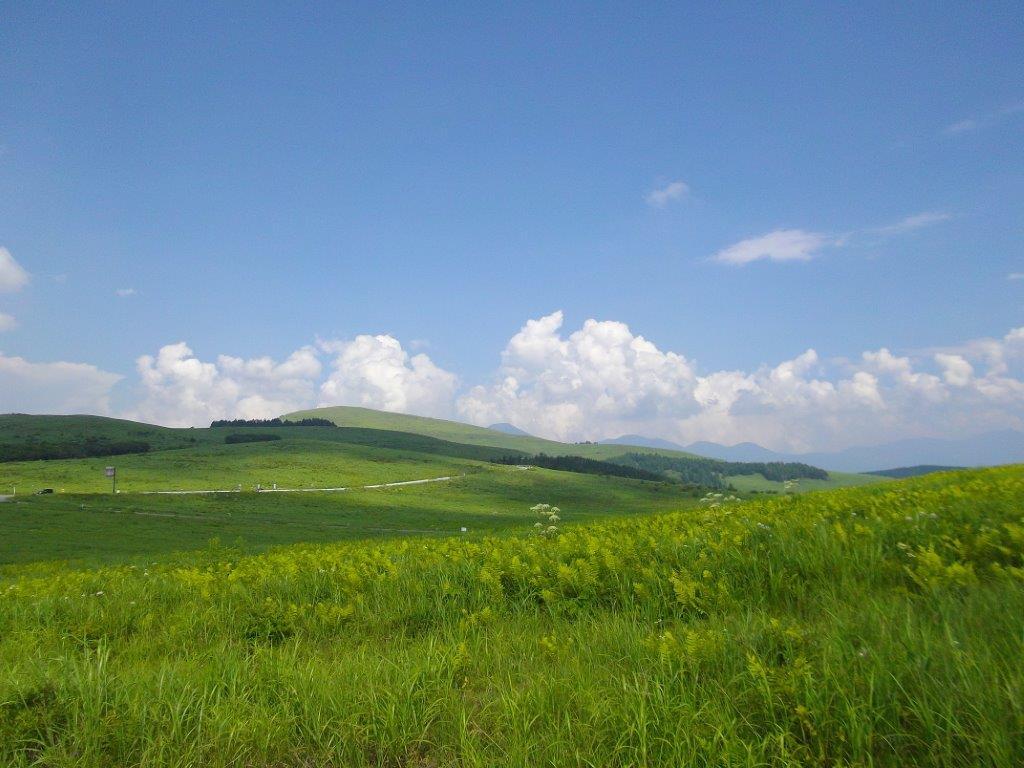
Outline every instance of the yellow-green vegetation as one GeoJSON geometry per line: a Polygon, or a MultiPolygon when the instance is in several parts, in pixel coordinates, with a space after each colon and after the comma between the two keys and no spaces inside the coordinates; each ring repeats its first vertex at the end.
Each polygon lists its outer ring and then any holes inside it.
{"type": "Polygon", "coordinates": [[[891,479],[883,476],[830,471],[828,480],[801,478],[794,483],[788,483],[768,480],[759,474],[726,476],[725,481],[740,493],[765,492],[773,491],[777,493],[802,493],[810,491],[827,490],[843,487],[852,487],[876,484],[891,479]]]}
{"type": "Polygon", "coordinates": [[[870,487],[736,503],[722,500],[701,508],[585,525],[568,525],[580,511],[556,497],[536,499],[562,507],[557,522],[541,507],[543,535],[431,539],[293,546],[257,555],[212,549],[189,557],[90,570],[35,567],[8,570],[0,586],[0,762],[16,766],[200,765],[205,766],[926,766],[1019,764],[1024,742],[1024,471],[1015,467],[932,476],[870,487]]]}

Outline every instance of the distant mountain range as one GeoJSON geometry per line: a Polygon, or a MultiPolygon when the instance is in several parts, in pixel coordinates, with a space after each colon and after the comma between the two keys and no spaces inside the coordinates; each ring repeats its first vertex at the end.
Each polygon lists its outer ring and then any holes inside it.
{"type": "Polygon", "coordinates": [[[491,424],[488,428],[500,432],[511,435],[524,436],[533,436],[512,424],[504,422],[491,424]]]}
{"type": "Polygon", "coordinates": [[[690,448],[685,448],[679,444],[674,442],[657,438],[649,438],[634,434],[630,434],[611,439],[600,440],[599,443],[604,444],[614,444],[636,446],[658,449],[690,452],[690,448]]]}
{"type": "Polygon", "coordinates": [[[864,474],[884,476],[898,479],[918,476],[940,472],[952,471],[964,468],[962,467],[927,465],[918,465],[918,466],[894,468],[893,469],[873,471],[864,474]]]}
{"type": "Polygon", "coordinates": [[[1014,430],[1001,430],[958,439],[944,439],[924,438],[908,439],[872,446],[857,446],[834,452],[780,453],[749,442],[728,446],[706,441],[696,442],[685,446],[665,440],[634,435],[628,435],[600,442],[611,444],[624,444],[666,449],[679,450],[728,461],[767,462],[776,461],[801,462],[829,470],[844,472],[865,472],[921,465],[962,466],[986,466],[1024,462],[1024,433],[1014,430]]]}

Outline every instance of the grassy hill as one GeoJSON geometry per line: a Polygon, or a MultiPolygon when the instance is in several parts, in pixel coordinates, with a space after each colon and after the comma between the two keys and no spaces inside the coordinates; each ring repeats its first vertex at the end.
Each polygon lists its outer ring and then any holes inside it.
{"type": "MultiPolygon", "coordinates": [[[[526,435],[519,435],[453,421],[349,406],[335,406],[291,413],[281,417],[287,420],[306,418],[325,418],[343,427],[358,427],[418,434],[459,443],[494,447],[527,453],[566,453],[567,444],[526,435]]],[[[572,446],[581,456],[587,450],[601,446],[572,446]]],[[[599,458],[588,453],[588,457],[599,458]]]]}
{"type": "Polygon", "coordinates": [[[572,454],[605,461],[628,451],[665,453],[680,456],[694,456],[685,452],[637,447],[627,447],[592,443],[568,444],[536,437],[510,434],[497,430],[446,420],[346,406],[335,406],[291,413],[281,418],[288,419],[311,418],[325,418],[340,426],[369,428],[419,434],[459,443],[494,447],[527,453],[546,453],[550,455],[572,454]]]}
{"type": "Polygon", "coordinates": [[[0,414],[0,462],[6,459],[5,452],[13,448],[65,446],[81,446],[92,440],[101,444],[139,442],[147,444],[151,450],[161,450],[188,447],[203,439],[199,434],[204,430],[173,429],[126,420],[84,415],[42,415],[0,414]]]}
{"type": "MultiPolygon", "coordinates": [[[[626,453],[666,457],[684,463],[701,459],[678,451],[616,445],[566,444],[453,422],[356,408],[339,407],[289,414],[286,418],[328,418],[340,427],[261,427],[280,439],[268,444],[224,445],[231,435],[255,432],[245,427],[174,429],[94,416],[0,416],[0,493],[17,487],[22,493],[49,487],[61,492],[101,493],[109,487],[102,468],[111,465],[118,467],[119,487],[124,491],[251,488],[256,486],[327,487],[417,479],[425,475],[471,471],[479,462],[490,462],[512,454],[524,456],[524,464],[535,454],[580,456],[599,461],[621,462],[626,453]],[[47,461],[9,461],[27,452],[32,458],[53,455],[89,455],[93,458],[54,459],[47,461]]],[[[801,481],[798,490],[810,490],[882,481],[881,477],[833,474],[827,479],[801,481]]],[[[743,492],[781,490],[783,486],[754,473],[726,478],[743,492]]],[[[710,475],[699,482],[713,482],[710,475]]]]}
{"type": "MultiPolygon", "coordinates": [[[[286,414],[285,419],[324,418],[344,427],[358,427],[376,430],[392,430],[423,435],[458,443],[500,448],[528,453],[545,453],[549,455],[575,455],[602,461],[614,461],[629,453],[658,455],[682,459],[704,458],[690,453],[668,449],[616,444],[567,444],[530,436],[512,435],[502,431],[445,420],[345,406],[336,406],[286,414]]],[[[799,490],[817,490],[881,482],[885,478],[847,473],[829,473],[829,479],[800,481],[799,490]]],[[[783,491],[782,483],[770,481],[757,474],[728,476],[735,487],[743,491],[783,491]]]]}
{"type": "Polygon", "coordinates": [[[1016,765],[1024,751],[1024,469],[1015,467],[930,476],[876,486],[584,524],[565,503],[566,525],[549,538],[535,534],[290,546],[257,555],[219,548],[127,566],[88,569],[8,567],[0,581],[0,764],[70,766],[146,765],[263,766],[481,766],[574,765],[887,766],[1016,765]]]}

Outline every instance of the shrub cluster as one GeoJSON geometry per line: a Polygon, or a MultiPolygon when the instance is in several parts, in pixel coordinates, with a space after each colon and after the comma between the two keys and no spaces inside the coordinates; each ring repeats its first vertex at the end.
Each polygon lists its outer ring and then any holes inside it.
{"type": "Polygon", "coordinates": [[[226,436],[224,442],[228,444],[252,443],[278,441],[281,440],[281,436],[277,434],[251,433],[245,434],[241,433],[231,434],[226,436]]]}
{"type": "Polygon", "coordinates": [[[293,421],[278,418],[268,419],[250,419],[216,420],[211,423],[211,428],[224,427],[334,427],[338,426],[327,419],[315,417],[316,418],[305,418],[293,421]]]}
{"type": "Polygon", "coordinates": [[[116,441],[99,438],[87,438],[81,441],[57,442],[33,442],[21,444],[7,445],[0,444],[0,462],[65,459],[74,459],[145,453],[151,450],[150,442],[135,440],[126,440],[116,441]]]}

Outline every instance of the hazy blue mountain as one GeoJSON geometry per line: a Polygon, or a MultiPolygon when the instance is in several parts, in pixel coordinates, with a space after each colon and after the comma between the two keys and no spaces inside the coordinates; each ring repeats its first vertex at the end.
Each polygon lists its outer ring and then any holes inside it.
{"type": "Polygon", "coordinates": [[[751,462],[767,462],[783,460],[778,453],[751,442],[740,443],[732,446],[726,446],[712,442],[704,441],[699,441],[686,446],[684,450],[704,456],[728,461],[751,462]]]}
{"type": "Polygon", "coordinates": [[[796,454],[775,452],[752,443],[743,443],[733,446],[725,446],[710,442],[701,442],[688,445],[684,450],[710,457],[734,461],[797,461],[830,470],[852,472],[865,472],[893,467],[902,468],[923,465],[954,466],[986,466],[1024,462],[1024,433],[1014,430],[1002,430],[956,439],[915,438],[871,446],[857,446],[834,452],[815,452],[796,454]]]}
{"type": "Polygon", "coordinates": [[[919,465],[910,467],[903,467],[867,472],[869,474],[890,477],[899,479],[902,478],[913,477],[932,473],[962,469],[962,467],[927,465],[919,465]]]}
{"type": "Polygon", "coordinates": [[[501,432],[506,434],[522,436],[532,436],[528,433],[509,423],[502,422],[493,424],[488,427],[490,429],[501,432]]]}
{"type": "Polygon", "coordinates": [[[602,444],[608,444],[627,445],[659,449],[686,451],[691,450],[671,441],[657,438],[649,438],[638,435],[624,435],[617,438],[604,439],[598,442],[602,444]]]}

